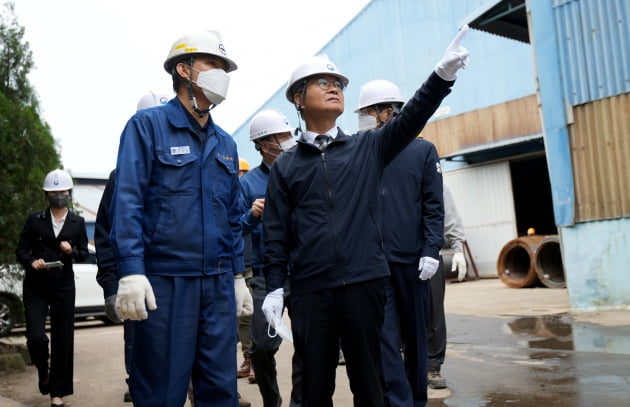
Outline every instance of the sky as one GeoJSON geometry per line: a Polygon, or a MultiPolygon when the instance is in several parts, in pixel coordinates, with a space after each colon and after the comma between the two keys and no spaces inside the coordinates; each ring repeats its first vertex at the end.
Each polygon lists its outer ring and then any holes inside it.
{"type": "Polygon", "coordinates": [[[171,45],[179,38],[187,34],[209,29],[220,31],[228,56],[237,63],[239,69],[231,73],[227,99],[213,110],[213,120],[228,132],[233,132],[246,120],[277,90],[284,86],[293,69],[306,58],[317,53],[350,21],[368,4],[370,0],[211,0],[201,1],[179,0],[15,0],[15,12],[18,24],[25,28],[24,40],[29,43],[35,65],[29,77],[39,99],[42,119],[49,124],[60,151],[64,168],[74,176],[106,176],[115,165],[119,139],[126,122],[135,112],[138,100],[149,91],[173,95],[170,77],[162,67],[171,45]]]}

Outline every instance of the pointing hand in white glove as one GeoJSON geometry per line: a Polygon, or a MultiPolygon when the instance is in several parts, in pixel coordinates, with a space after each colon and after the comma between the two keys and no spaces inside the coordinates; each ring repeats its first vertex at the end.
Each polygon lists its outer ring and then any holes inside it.
{"type": "Polygon", "coordinates": [[[457,70],[467,67],[469,60],[469,52],[465,47],[461,46],[461,41],[469,29],[468,25],[465,25],[458,33],[446,50],[442,58],[435,68],[436,74],[446,81],[454,81],[456,77],[457,70]]]}
{"type": "Polygon", "coordinates": [[[439,265],[439,261],[430,257],[426,256],[420,258],[418,270],[420,271],[419,278],[422,280],[426,280],[431,278],[437,271],[439,265]]]}
{"type": "Polygon", "coordinates": [[[234,279],[235,287],[236,309],[237,317],[253,315],[253,301],[250,290],[247,286],[243,277],[234,279]]]}
{"type": "Polygon", "coordinates": [[[458,270],[458,281],[462,281],[465,277],[467,273],[467,264],[463,252],[454,252],[452,260],[452,266],[451,271],[458,270]]]}
{"type": "Polygon", "coordinates": [[[145,299],[149,310],[156,310],[157,306],[154,293],[150,284],[147,278],[144,274],[135,274],[125,276],[120,279],[116,299],[116,309],[121,319],[126,320],[143,320],[148,318],[148,314],[145,305],[145,299]]]}
{"type": "Polygon", "coordinates": [[[279,288],[267,294],[262,304],[261,308],[265,316],[268,323],[278,320],[282,319],[282,314],[284,302],[284,293],[283,288],[279,288]]]}

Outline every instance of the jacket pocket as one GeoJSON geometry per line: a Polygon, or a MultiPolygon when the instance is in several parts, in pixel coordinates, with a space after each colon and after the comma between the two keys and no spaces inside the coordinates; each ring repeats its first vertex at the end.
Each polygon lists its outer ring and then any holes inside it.
{"type": "Polygon", "coordinates": [[[161,193],[172,194],[189,194],[194,190],[194,186],[199,184],[199,154],[196,152],[178,155],[174,155],[169,152],[158,152],[157,156],[158,160],[158,164],[154,176],[154,180],[156,184],[160,185],[161,193]]]}

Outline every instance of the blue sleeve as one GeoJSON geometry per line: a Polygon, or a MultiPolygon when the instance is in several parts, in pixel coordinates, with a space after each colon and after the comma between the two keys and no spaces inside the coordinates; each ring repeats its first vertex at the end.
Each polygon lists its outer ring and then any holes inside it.
{"type": "Polygon", "coordinates": [[[118,269],[119,277],[134,274],[145,274],[144,261],[143,224],[144,196],[146,195],[153,163],[153,145],[149,130],[138,116],[134,116],[129,120],[122,133],[119,146],[114,187],[112,196],[110,216],[111,226],[110,237],[113,251],[118,261],[118,269]]]}

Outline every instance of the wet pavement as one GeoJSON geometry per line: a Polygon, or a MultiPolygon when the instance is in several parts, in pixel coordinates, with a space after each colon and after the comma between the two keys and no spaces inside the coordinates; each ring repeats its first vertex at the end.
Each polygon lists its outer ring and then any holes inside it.
{"type": "MultiPolygon", "coordinates": [[[[447,356],[442,372],[450,388],[443,398],[432,398],[427,406],[488,407],[510,406],[529,407],[556,407],[630,406],[630,326],[618,326],[612,327],[574,321],[570,314],[501,318],[447,314],[448,338],[447,356]]],[[[433,392],[432,397],[440,395],[433,392]]]]}
{"type": "MultiPolygon", "coordinates": [[[[446,284],[446,302],[448,339],[446,360],[441,371],[447,381],[448,389],[440,390],[429,389],[428,407],[630,407],[630,310],[581,313],[570,312],[566,289],[535,288],[529,289],[506,288],[498,279],[484,279],[457,284],[446,284]]],[[[75,329],[75,394],[65,399],[67,407],[131,406],[121,400],[125,389],[123,356],[122,327],[96,324],[75,329]]],[[[14,400],[21,406],[48,407],[51,399],[36,393],[37,371],[29,365],[27,371],[0,376],[0,407],[14,400]]],[[[280,389],[286,407],[289,401],[292,346],[284,342],[276,356],[280,389]]],[[[337,386],[333,399],[335,407],[349,407],[353,405],[344,365],[337,368],[337,386]]],[[[242,378],[239,382],[239,393],[255,407],[263,406],[257,386],[242,378]]],[[[23,335],[4,339],[14,343],[24,343],[23,335]]],[[[241,352],[236,349],[241,363],[241,352]]]]}

